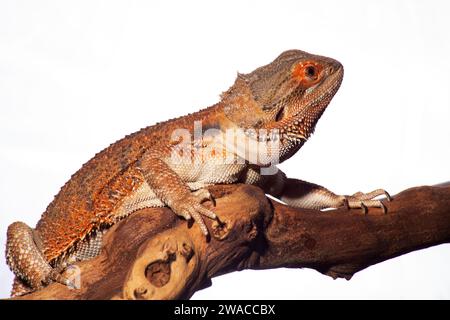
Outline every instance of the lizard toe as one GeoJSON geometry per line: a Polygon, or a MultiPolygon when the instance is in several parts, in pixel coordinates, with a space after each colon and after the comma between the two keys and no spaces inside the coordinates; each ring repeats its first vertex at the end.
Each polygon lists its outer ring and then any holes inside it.
{"type": "Polygon", "coordinates": [[[371,200],[379,196],[385,196],[388,201],[392,200],[388,192],[383,189],[377,189],[368,193],[358,192],[352,195],[351,197],[355,198],[362,201],[367,200],[371,200]]]}
{"type": "Polygon", "coordinates": [[[358,208],[357,209],[361,208],[363,213],[367,214],[369,208],[382,208],[383,213],[387,213],[387,208],[384,203],[380,200],[374,198],[381,196],[385,196],[386,201],[391,201],[391,198],[388,192],[383,189],[377,189],[368,193],[358,192],[350,196],[342,196],[346,199],[347,203],[345,203],[345,200],[341,200],[341,201],[345,207],[352,209],[358,208]]]}
{"type": "Polygon", "coordinates": [[[216,204],[214,197],[211,194],[208,189],[204,188],[197,190],[192,192],[192,195],[196,197],[200,204],[206,201],[211,201],[214,207],[216,204]]]}
{"type": "Polygon", "coordinates": [[[348,201],[350,209],[362,209],[363,214],[367,214],[369,208],[381,208],[384,214],[388,211],[385,205],[379,200],[361,200],[351,197],[349,197],[348,201]]]}
{"type": "Polygon", "coordinates": [[[205,236],[208,236],[209,232],[205,223],[201,215],[197,210],[193,209],[191,212],[191,214],[193,218],[200,228],[200,229],[205,236]]]}

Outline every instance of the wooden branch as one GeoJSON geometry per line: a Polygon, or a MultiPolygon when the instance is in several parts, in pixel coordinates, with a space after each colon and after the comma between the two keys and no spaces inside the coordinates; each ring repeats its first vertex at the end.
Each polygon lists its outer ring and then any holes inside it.
{"type": "Polygon", "coordinates": [[[183,299],[191,297],[196,291],[210,285],[212,277],[242,269],[266,269],[282,267],[313,268],[329,276],[350,278],[355,273],[371,265],[411,251],[443,243],[450,242],[450,183],[438,186],[411,188],[394,197],[394,201],[385,203],[388,208],[388,214],[384,214],[378,209],[370,209],[366,216],[359,210],[342,209],[326,212],[292,208],[267,199],[259,188],[246,185],[216,186],[210,189],[217,200],[216,211],[225,225],[208,222],[213,237],[207,242],[196,225],[188,227],[186,221],[179,219],[167,208],[144,209],[133,214],[113,227],[107,232],[102,253],[94,259],[82,262],[67,271],[72,271],[74,282],[80,284],[80,289],[71,289],[56,282],[21,299],[183,299]]]}

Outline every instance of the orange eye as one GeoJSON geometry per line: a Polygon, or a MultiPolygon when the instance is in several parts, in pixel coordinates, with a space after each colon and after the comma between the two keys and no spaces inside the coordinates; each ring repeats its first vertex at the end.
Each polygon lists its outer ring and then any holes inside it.
{"type": "Polygon", "coordinates": [[[306,62],[300,63],[295,66],[292,71],[292,77],[297,81],[306,85],[309,85],[317,83],[320,79],[321,69],[322,71],[322,66],[313,62],[308,61],[306,62]]]}
{"type": "Polygon", "coordinates": [[[316,77],[316,68],[313,66],[309,66],[305,67],[305,74],[308,78],[312,78],[316,77]]]}

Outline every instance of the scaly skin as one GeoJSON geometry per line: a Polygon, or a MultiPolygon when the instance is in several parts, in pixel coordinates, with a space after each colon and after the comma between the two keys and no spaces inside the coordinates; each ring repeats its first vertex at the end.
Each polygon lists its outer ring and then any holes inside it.
{"type": "Polygon", "coordinates": [[[145,128],[118,141],[96,155],[71,177],[49,205],[34,230],[19,221],[9,226],[6,254],[9,266],[16,275],[12,295],[19,295],[38,289],[52,281],[69,284],[59,273],[71,261],[86,259],[96,255],[101,245],[100,232],[135,211],[145,207],[168,206],[177,214],[187,219],[194,219],[204,234],[208,235],[208,230],[201,216],[216,219],[216,215],[201,204],[211,197],[205,188],[209,185],[223,183],[246,183],[260,186],[267,192],[294,206],[306,208],[320,209],[345,205],[352,208],[383,207],[381,202],[372,198],[386,193],[380,189],[368,194],[358,193],[351,196],[339,196],[320,186],[299,180],[289,179],[279,170],[266,176],[261,169],[278,160],[283,161],[291,157],[311,135],[317,122],[339,87],[343,77],[343,66],[335,60],[297,50],[291,50],[283,53],[271,63],[248,74],[239,74],[234,85],[224,93],[219,103],[196,113],[145,128]],[[224,133],[232,129],[255,129],[237,136],[237,145],[230,146],[224,139],[224,133]],[[174,136],[181,129],[195,139],[182,139],[180,135],[174,136]],[[261,129],[280,134],[276,136],[264,137],[261,129]],[[196,128],[200,122],[204,136],[196,137],[196,128]],[[254,158],[262,150],[256,148],[262,148],[267,151],[266,157],[254,158]],[[230,155],[241,161],[225,162],[223,158],[230,155]],[[180,159],[179,147],[183,147],[187,158],[180,159]],[[243,151],[242,147],[246,143],[252,145],[243,151]]]}

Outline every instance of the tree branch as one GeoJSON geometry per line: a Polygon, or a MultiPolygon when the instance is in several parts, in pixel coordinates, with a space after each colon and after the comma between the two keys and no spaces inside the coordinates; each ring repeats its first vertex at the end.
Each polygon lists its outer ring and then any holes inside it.
{"type": "Polygon", "coordinates": [[[389,212],[385,215],[378,209],[370,209],[366,216],[359,210],[342,209],[325,212],[292,208],[268,199],[259,188],[246,185],[215,186],[210,189],[218,202],[215,210],[225,225],[208,221],[212,237],[207,241],[196,225],[188,228],[185,221],[178,218],[167,208],[153,208],[139,211],[115,225],[106,234],[102,252],[98,257],[80,263],[66,272],[74,272],[74,282],[80,284],[80,289],[71,289],[56,282],[41,290],[19,298],[28,299],[178,299],[189,298],[198,290],[210,285],[212,277],[242,269],[268,269],[281,267],[312,268],[332,277],[343,277],[350,279],[353,274],[369,266],[405,253],[434,245],[450,242],[450,183],[430,187],[419,187],[406,190],[395,196],[393,202],[385,202],[389,212]]]}

